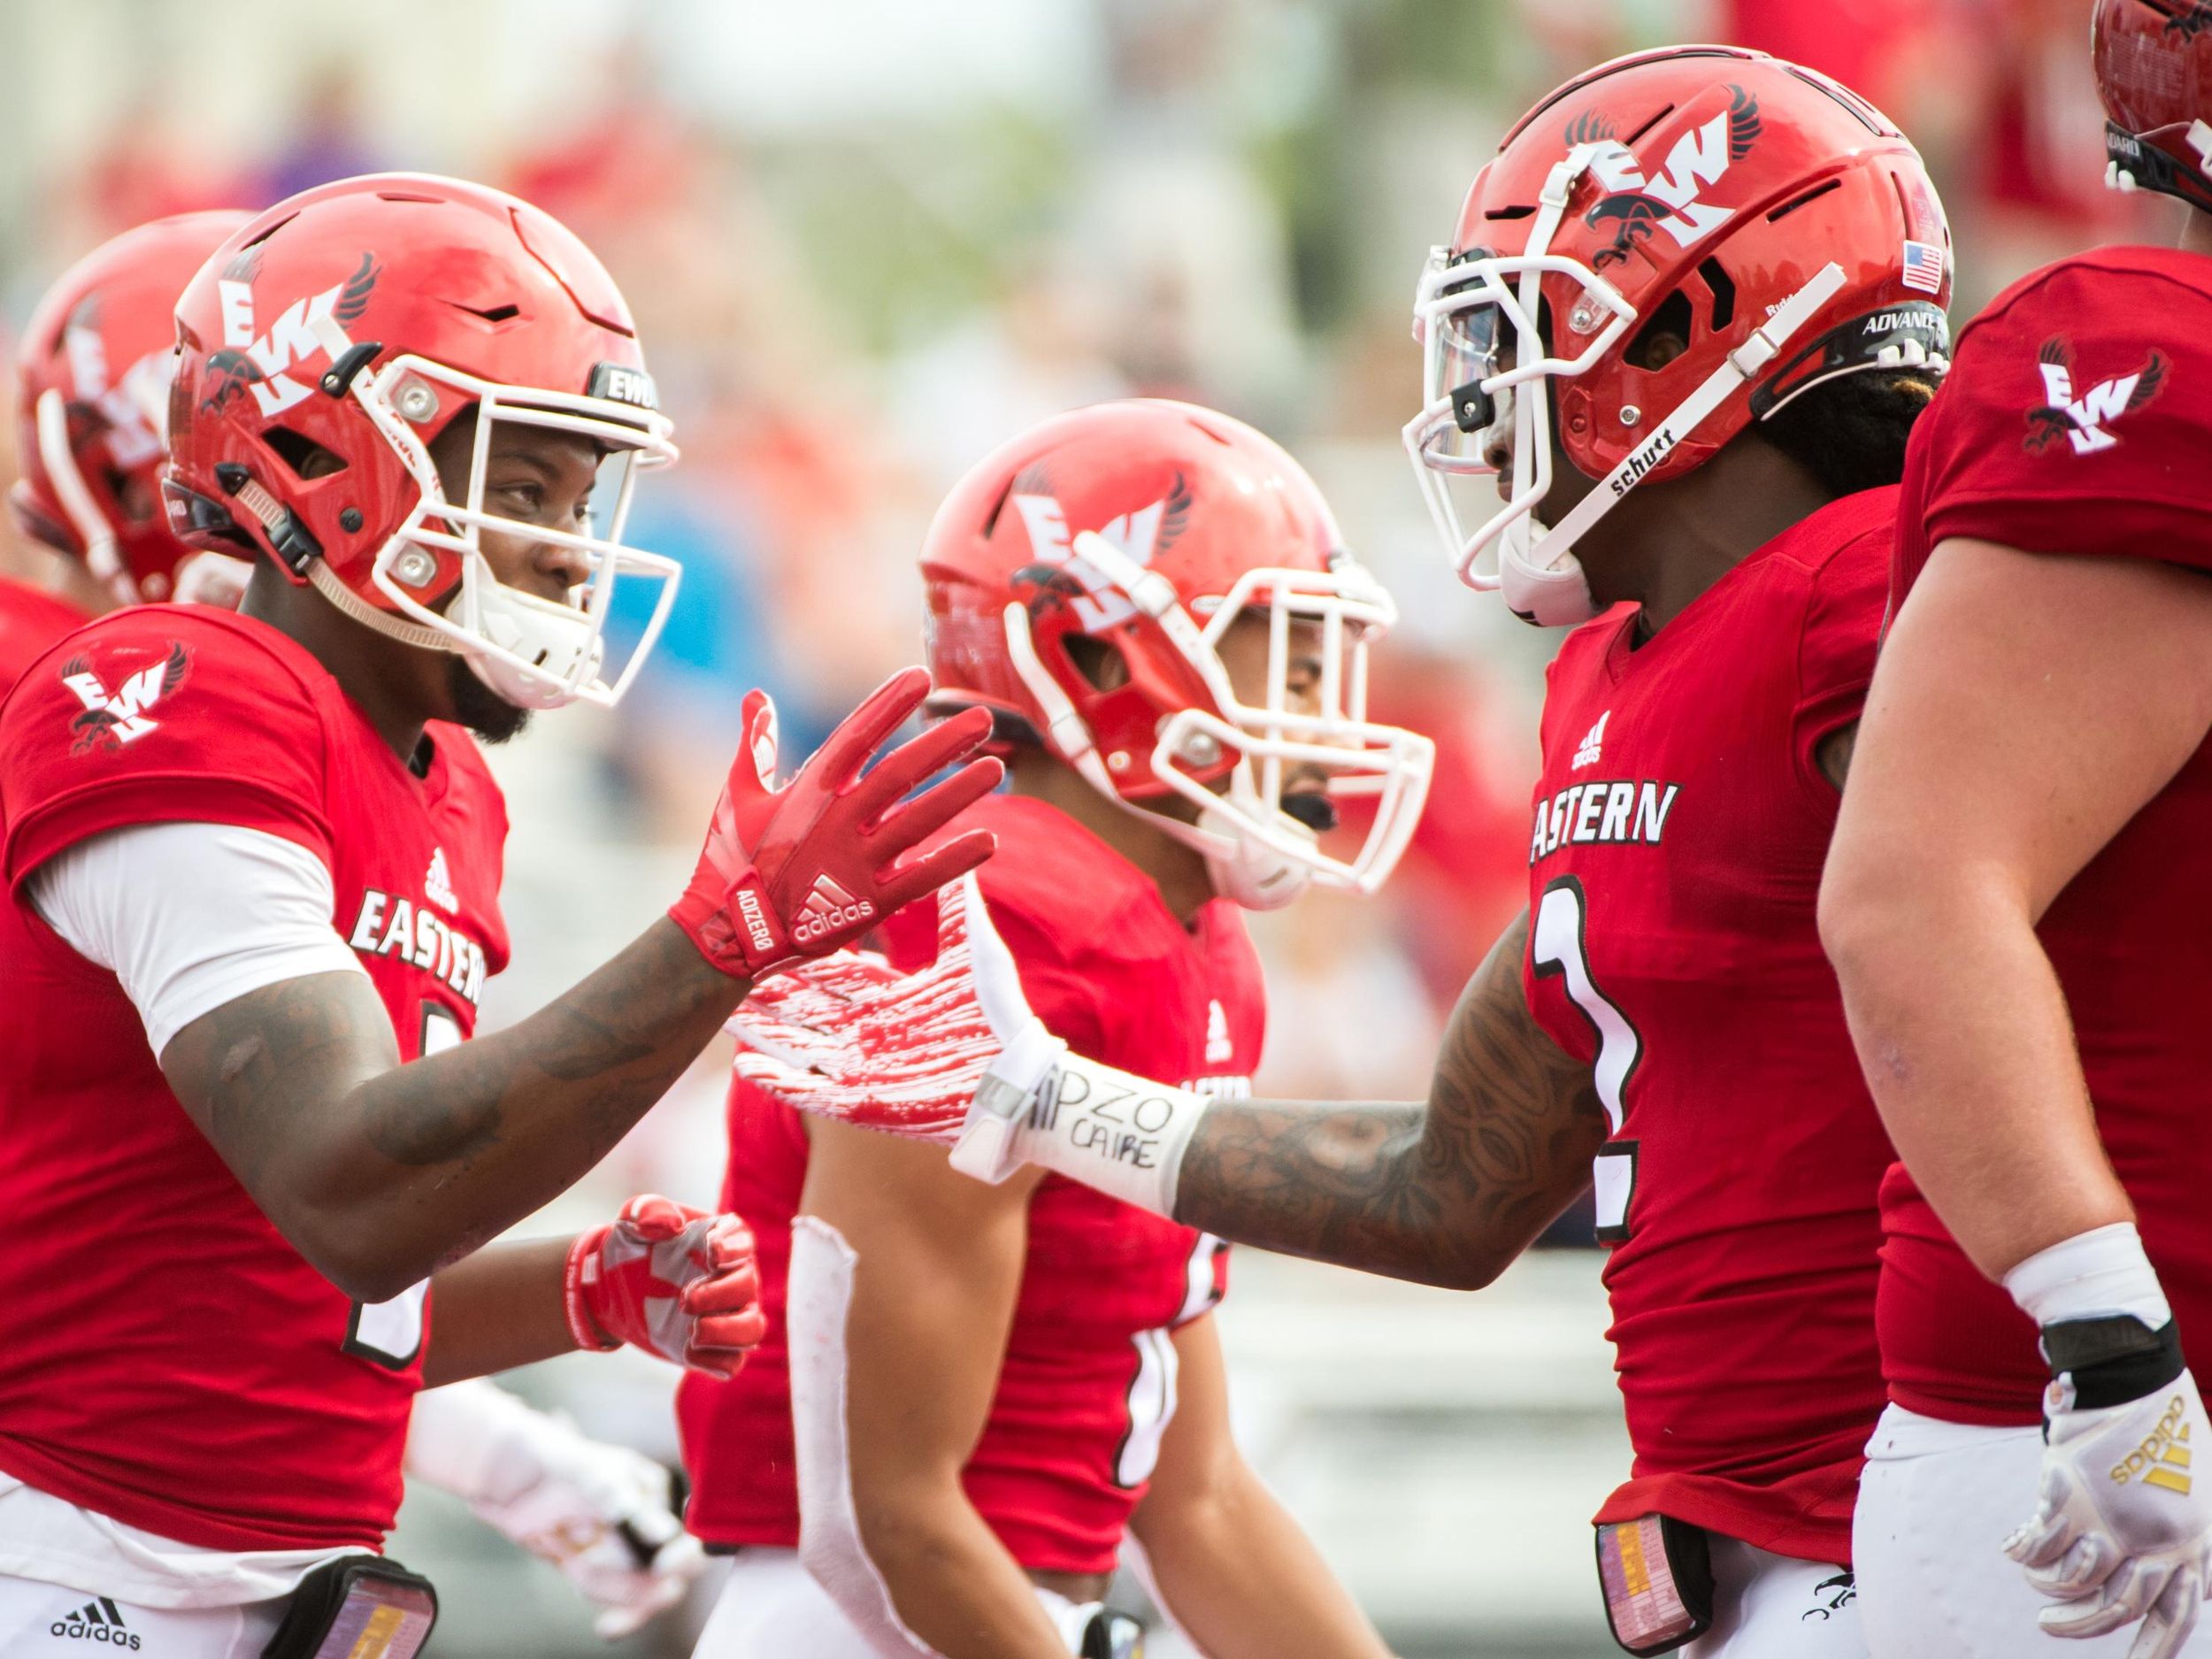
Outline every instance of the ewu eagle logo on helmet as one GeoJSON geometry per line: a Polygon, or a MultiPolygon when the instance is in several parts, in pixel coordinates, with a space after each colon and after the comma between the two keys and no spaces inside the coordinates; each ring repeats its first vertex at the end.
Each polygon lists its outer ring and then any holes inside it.
{"type": "Polygon", "coordinates": [[[117,377],[112,376],[100,326],[101,293],[88,293],[65,319],[61,335],[62,352],[69,365],[73,395],[66,402],[72,422],[87,421],[104,433],[109,457],[118,470],[129,470],[158,457],[163,444],[146,411],[156,407],[169,381],[172,352],[166,349],[147,354],[117,377]]]}
{"type": "Polygon", "coordinates": [[[208,358],[209,389],[202,408],[218,414],[240,395],[250,392],[264,418],[272,418],[309,396],[309,389],[287,372],[322,352],[334,362],[353,344],[345,329],[363,316],[381,272],[373,253],[365,251],[352,277],[309,298],[292,301],[264,334],[256,334],[253,288],[260,261],[257,246],[234,258],[218,280],[225,346],[208,358]]]}
{"type": "Polygon", "coordinates": [[[2030,453],[2041,454],[2063,433],[2078,456],[2113,448],[2118,441],[2103,428],[2118,418],[2147,405],[2162,392],[2169,369],[2168,358],[2153,348],[2145,365],[2131,373],[2102,380],[2078,396],[2074,394],[2072,347],[2062,337],[2054,336],[2040,348],[2038,365],[2047,401],[2027,411],[2028,431],[2023,445],[2030,453]]]}
{"type": "MultiPolygon", "coordinates": [[[[1110,576],[1074,549],[1064,511],[1041,468],[1030,468],[1016,478],[1009,500],[1025,526],[1037,560],[1015,571],[1011,585],[1035,590],[1029,603],[1032,611],[1071,606],[1084,632],[1095,634],[1136,616],[1135,606],[1110,576]]],[[[1148,565],[1154,557],[1173,546],[1184,533],[1194,497],[1183,474],[1179,471],[1164,497],[1099,526],[1096,534],[1140,565],[1148,565]]]]}
{"type": "Polygon", "coordinates": [[[2179,10],[2168,15],[2162,27],[2162,34],[2177,37],[2185,42],[2193,42],[2208,28],[2212,28],[2212,0],[2186,0],[2186,4],[2179,10]]]}
{"type": "Polygon", "coordinates": [[[1598,250],[1590,263],[1597,271],[1626,261],[1636,245],[1663,229],[1686,250],[1731,219],[1735,210],[1701,201],[1701,189],[1717,182],[1751,150],[1763,131],[1756,97],[1732,83],[1732,107],[1676,140],[1661,173],[1647,179],[1633,152],[1599,132],[1601,123],[1586,116],[1569,129],[1569,146],[1596,142],[1588,166],[1607,194],[1586,213],[1585,221],[1592,229],[1611,230],[1612,242],[1598,250]]]}

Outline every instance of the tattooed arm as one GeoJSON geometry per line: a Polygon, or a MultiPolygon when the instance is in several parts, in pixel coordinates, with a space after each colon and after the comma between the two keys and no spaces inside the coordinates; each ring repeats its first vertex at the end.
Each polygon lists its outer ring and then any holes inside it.
{"type": "Polygon", "coordinates": [[[161,1065],[177,1098],[272,1222],[310,1262],[348,1294],[369,1302],[388,1299],[469,1252],[549,1201],[589,1170],[663,1094],[733,1010],[749,986],[711,967],[674,923],[663,919],[581,983],[517,1025],[401,1065],[389,1016],[365,976],[333,972],[288,980],[242,995],[183,1027],[161,1052],[161,1065]]]}
{"type": "Polygon", "coordinates": [[[1608,1126],[1588,1066],[1566,1056],[1535,1023],[1525,1001],[1521,970],[1529,923],[1525,913],[1500,939],[1471,980],[1453,1014],[1425,1104],[1217,1101],[1206,1110],[1184,1156],[1175,1190],[1175,1218],[1234,1240],[1401,1279],[1475,1289],[1494,1279],[1581,1190],[1608,1126]]]}

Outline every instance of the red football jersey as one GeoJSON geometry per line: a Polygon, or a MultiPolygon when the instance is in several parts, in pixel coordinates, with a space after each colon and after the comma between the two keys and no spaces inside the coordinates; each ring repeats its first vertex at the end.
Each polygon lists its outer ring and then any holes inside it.
{"type": "Polygon", "coordinates": [[[58,596],[14,580],[0,577],[0,702],[30,664],[61,637],[89,621],[89,616],[58,596]]]}
{"type": "Polygon", "coordinates": [[[0,717],[0,803],[8,897],[0,912],[0,1468],[43,1491],[176,1541],[229,1550],[380,1545],[401,1499],[401,1457],[426,1325],[426,1287],[373,1308],[354,1304],[292,1250],[172,1096],[119,980],[67,948],[27,905],[23,882],[43,860],[102,831],[154,822],[203,821],[250,827],[295,841],[327,864],[334,881],[334,927],[352,945],[390,1013],[403,1058],[461,1041],[472,1030],[484,978],[503,966],[509,948],[496,903],[506,820],[502,797],[465,733],[437,726],[426,777],[396,757],[313,657],[265,624],[209,607],[158,605],[112,613],[32,665],[0,717]]]}
{"type": "MultiPolygon", "coordinates": [[[[1999,297],[1962,335],[1952,376],[1913,437],[1901,503],[1893,588],[1901,603],[1937,543],[1971,537],[2043,553],[2154,558],[2212,572],[2212,257],[2175,250],[2117,246],[2097,250],[2033,273],[1999,297]]],[[[2104,1145],[2137,1210],[2139,1227],[2198,1366],[2212,1353],[2212,1233],[2204,1225],[2212,1152],[2200,1131],[2212,1095],[2198,1042],[2212,990],[2212,749],[2202,749],[2054,901],[2037,930],[2066,997],[2104,1145]]],[[[1901,1166],[1885,1184],[1880,1340],[1893,1397],[1909,1409],[1946,1420],[1984,1425],[2035,1424],[2047,1373],[2032,1322],[1966,1260],[1901,1166]]]]}
{"type": "MultiPolygon", "coordinates": [[[[1126,1519],[1142,1496],[1175,1396],[1171,1331],[1213,1307],[1225,1288],[1226,1249],[1217,1240],[1048,1175],[1031,1200],[1026,1265],[987,1423],[964,1471],[966,1494],[1016,1559],[1029,1570],[1097,1573],[1112,1570],[1126,1519]]],[[[1033,1008],[1077,1052],[1145,1077],[1240,1094],[1259,1056],[1264,1018],[1261,972],[1238,910],[1222,900],[1208,903],[1187,931],[1165,908],[1151,881],[1071,818],[1034,799],[1002,795],[981,801],[953,827],[979,825],[996,831],[999,851],[980,871],[981,887],[1033,1008]]],[[[799,1532],[784,1315],[793,1217],[801,1202],[808,1148],[797,1111],[741,1083],[730,1097],[732,1153],[722,1205],[744,1216],[757,1236],[769,1333],[737,1378],[725,1384],[687,1375],[679,1388],[679,1412],[691,1481],[690,1529],[712,1544],[796,1546],[799,1532]]],[[[893,962],[910,970],[933,957],[937,906],[933,897],[894,915],[884,932],[893,962]]]]}
{"type": "Polygon", "coordinates": [[[1846,1563],[1861,1453],[1884,1402],[1872,1325],[1878,1237],[1876,1188],[1891,1154],[1854,1056],[1838,989],[1816,933],[1816,895],[1839,798],[1816,764],[1819,741],[1857,717],[1871,670],[1886,589],[1896,492],[1879,488],[1834,502],[1760,549],[1637,649],[1634,610],[1621,607],[1572,634],[1550,668],[1531,863],[1527,991],[1535,1018],[1569,1053],[1592,1060],[1614,1130],[1594,1168],[1617,1360],[1636,1464],[1598,1520],[1662,1512],[1786,1555],[1846,1563]]]}

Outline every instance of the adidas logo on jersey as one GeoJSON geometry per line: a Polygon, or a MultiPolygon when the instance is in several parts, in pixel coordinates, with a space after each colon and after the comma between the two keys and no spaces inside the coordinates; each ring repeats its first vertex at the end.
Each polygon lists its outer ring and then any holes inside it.
{"type": "Polygon", "coordinates": [[[1578,770],[1596,764],[1601,757],[1602,738],[1609,718],[1609,710],[1601,714],[1584,736],[1571,762],[1570,770],[1578,770]]]}
{"type": "Polygon", "coordinates": [[[141,1636],[127,1629],[119,1609],[112,1600],[102,1595],[50,1625],[50,1632],[53,1637],[96,1641],[114,1647],[134,1651],[142,1647],[141,1636]]]}
{"type": "Polygon", "coordinates": [[[807,943],[835,929],[871,918],[876,913],[872,902],[856,898],[826,874],[819,876],[801,909],[800,917],[791,931],[794,941],[800,943],[807,943]]]}
{"type": "Polygon", "coordinates": [[[441,847],[434,850],[424,879],[424,891],[426,897],[449,914],[457,910],[457,899],[452,888],[447,859],[441,847]]]}
{"type": "Polygon", "coordinates": [[[1233,1057],[1233,1048],[1224,1010],[1218,1000],[1210,1000],[1204,1061],[1209,1065],[1226,1063],[1233,1057]]]}

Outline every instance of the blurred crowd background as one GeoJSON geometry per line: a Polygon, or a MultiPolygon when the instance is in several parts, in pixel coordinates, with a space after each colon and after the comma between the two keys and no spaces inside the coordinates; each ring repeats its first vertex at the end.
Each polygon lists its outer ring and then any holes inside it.
{"type": "MultiPolygon", "coordinates": [[[[143,219],[198,207],[258,206],[324,179],[388,167],[456,173],[518,191],[566,220],[599,253],[629,296],[686,459],[641,488],[631,539],[684,560],[683,595],[646,675],[618,711],[564,711],[495,758],[515,803],[508,902],[518,952],[488,1014],[529,1009],[630,936],[680,887],[731,752],[741,691],[772,687],[795,753],[888,671],[918,656],[915,549],[941,492],[996,442],[1057,409],[1133,392],[1191,398],[1250,419],[1299,454],[1330,492],[1351,543],[1394,587],[1406,617],[1376,664],[1381,714],[1436,735],[1440,773],[1424,830],[1389,891],[1365,905],[1315,897],[1261,927],[1275,1005],[1261,1092],[1388,1098],[1422,1094],[1442,1010],[1521,897],[1540,666],[1555,643],[1452,581],[1396,438],[1419,393],[1407,319],[1413,280],[1502,130],[1533,97],[1587,65],[1645,44],[1709,38],[1763,48],[1829,71],[1885,106],[1925,151],[1951,211],[1961,320],[2015,275],[2063,251],[2131,234],[2133,207],[2106,191],[2083,0],[396,0],[346,8],[278,0],[80,0],[0,10],[0,337],[68,262],[143,219]]],[[[1406,1654],[1607,1652],[1582,1523],[1623,1467],[1594,1258],[1563,1251],[1472,1300],[1375,1292],[1310,1268],[1248,1260],[1225,1319],[1248,1438],[1406,1654]]],[[[412,1504],[413,1553],[450,1559],[447,1653],[588,1650],[561,1586],[412,1504]]],[[[721,1162],[717,1053],[571,1203],[576,1215],[642,1187],[709,1201],[721,1162]]],[[[647,1363],[569,1361],[522,1382],[600,1429],[666,1453],[665,1376],[647,1363]]],[[[680,1621],[638,1649],[684,1651],[680,1621]]]]}

